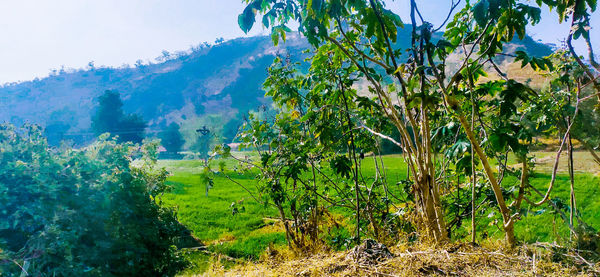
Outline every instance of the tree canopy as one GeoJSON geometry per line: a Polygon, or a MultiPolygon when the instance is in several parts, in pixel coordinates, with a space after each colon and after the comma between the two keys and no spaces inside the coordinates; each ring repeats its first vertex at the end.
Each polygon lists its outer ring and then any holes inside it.
{"type": "MultiPolygon", "coordinates": [[[[448,241],[453,231],[471,214],[473,241],[476,233],[476,212],[496,207],[490,215],[498,221],[509,245],[515,245],[514,225],[523,212],[522,204],[533,189],[529,186],[530,150],[536,129],[525,121],[542,122],[550,116],[557,121],[566,122],[558,132],[561,137],[561,146],[557,154],[557,164],[564,145],[568,149],[572,127],[581,110],[579,103],[600,98],[596,64],[590,47],[590,65],[584,63],[572,47],[571,40],[583,38],[589,46],[589,13],[596,9],[596,0],[526,1],[501,1],[489,0],[469,1],[459,10],[460,1],[451,1],[447,19],[438,27],[424,19],[415,0],[410,1],[410,23],[406,24],[380,0],[243,0],[248,5],[237,20],[243,31],[248,32],[254,25],[257,14],[262,15],[262,25],[271,29],[273,42],[285,41],[291,22],[299,23],[298,31],[306,37],[313,47],[309,50],[311,67],[307,74],[297,73],[291,63],[277,60],[266,83],[267,92],[281,108],[274,121],[258,117],[251,118],[242,136],[247,145],[261,151],[262,178],[272,200],[280,209],[305,197],[312,198],[310,211],[319,210],[318,200],[354,207],[356,230],[354,238],[358,240],[363,232],[381,236],[388,221],[374,219],[389,216],[372,196],[380,182],[362,179],[360,164],[364,152],[379,153],[373,138],[385,139],[401,147],[410,174],[406,182],[415,214],[419,215],[417,227],[438,242],[448,241]],[[572,31],[568,36],[566,53],[576,71],[561,70],[550,57],[530,56],[523,51],[509,52],[503,47],[516,38],[525,39],[527,26],[539,24],[544,5],[557,12],[559,21],[571,19],[572,31]],[[540,72],[570,81],[561,83],[557,91],[538,91],[510,77],[499,64],[500,57],[508,57],[540,72]],[[323,161],[329,161],[333,170],[353,185],[339,191],[338,195],[307,188],[317,179],[305,180],[303,172],[318,172],[323,161]],[[567,94],[566,110],[552,115],[535,108],[543,104],[541,99],[558,99],[553,93],[567,94]],[[464,188],[460,176],[470,178],[471,201],[460,203],[460,197],[450,201],[454,190],[458,196],[464,188]],[[408,29],[408,47],[396,44],[401,29],[408,29]],[[520,183],[508,186],[502,184],[504,176],[510,174],[520,178],[520,183]],[[515,156],[521,167],[517,170],[511,169],[505,162],[509,154],[515,156]],[[487,196],[483,206],[475,207],[482,194],[487,196]],[[477,182],[485,180],[486,189],[477,189],[477,182]],[[305,190],[295,190],[298,182],[308,186],[305,190]],[[293,182],[293,190],[285,190],[287,182],[293,182]],[[452,175],[458,176],[456,184],[447,178],[452,175]],[[435,33],[442,30],[443,37],[434,37],[435,33]],[[391,127],[400,134],[394,139],[391,127]],[[358,83],[367,89],[358,92],[358,83]],[[595,90],[583,89],[591,85],[595,90]],[[501,164],[495,169],[493,163],[501,164]]],[[[548,191],[536,205],[547,203],[553,187],[556,167],[548,191]]],[[[569,225],[573,232],[575,200],[572,196],[569,225]]],[[[289,240],[299,246],[293,231],[286,227],[289,240]]],[[[293,203],[290,213],[298,221],[293,203]]],[[[383,194],[388,192],[384,182],[380,188],[383,194]]]]}
{"type": "Polygon", "coordinates": [[[92,117],[92,128],[97,136],[107,132],[117,136],[120,142],[128,142],[141,143],[145,136],[145,128],[147,127],[147,123],[137,114],[125,114],[122,108],[123,107],[123,103],[118,92],[107,90],[97,99],[98,107],[95,113],[92,117]]]}

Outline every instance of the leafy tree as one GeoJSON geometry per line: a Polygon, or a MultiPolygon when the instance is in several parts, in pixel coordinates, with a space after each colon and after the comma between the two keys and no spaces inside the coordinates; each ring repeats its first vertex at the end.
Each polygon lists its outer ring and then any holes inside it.
{"type": "Polygon", "coordinates": [[[214,135],[210,133],[204,134],[197,133],[197,135],[196,139],[192,145],[191,144],[190,150],[191,150],[198,153],[200,159],[207,160],[209,157],[209,153],[211,149],[211,143],[212,143],[214,139],[214,135]]]}
{"type": "MultiPolygon", "coordinates": [[[[374,180],[362,178],[361,164],[365,152],[379,152],[378,140],[369,133],[355,127],[362,121],[385,122],[375,111],[370,99],[358,96],[352,86],[354,81],[351,77],[353,70],[340,64],[338,59],[329,56],[326,50],[315,54],[328,63],[325,67],[311,67],[306,75],[299,72],[298,65],[291,62],[289,58],[277,58],[269,70],[269,76],[265,83],[266,95],[271,96],[278,107],[274,110],[261,109],[255,113],[251,113],[244,123],[238,136],[242,149],[252,149],[259,153],[261,161],[253,161],[234,157],[241,162],[236,168],[241,171],[258,170],[256,186],[259,194],[254,196],[255,200],[275,206],[284,225],[289,245],[295,249],[304,249],[318,246],[321,241],[333,239],[326,236],[332,230],[343,229],[337,223],[332,225],[323,216],[331,206],[349,210],[357,215],[353,223],[354,235],[344,239],[338,238],[332,243],[337,246],[348,246],[359,241],[361,236],[367,233],[377,238],[388,240],[398,234],[398,217],[389,213],[389,200],[392,196],[388,189],[382,169],[378,167],[377,176],[374,180]],[[369,192],[360,191],[365,186],[369,192]],[[358,106],[367,107],[363,111],[358,106]],[[294,222],[293,227],[288,221],[294,222]]],[[[226,157],[233,157],[229,148],[225,147],[219,152],[226,157]]],[[[374,157],[379,166],[380,161],[374,157]]]]}
{"type": "Polygon", "coordinates": [[[147,126],[147,124],[141,116],[136,114],[129,114],[124,116],[121,120],[117,130],[114,131],[118,136],[120,142],[127,142],[140,143],[144,140],[145,134],[145,129],[147,126]]]}
{"type": "MultiPolygon", "coordinates": [[[[567,153],[567,164],[570,180],[570,189],[571,193],[568,207],[569,215],[569,220],[561,209],[556,208],[561,206],[550,204],[555,210],[555,214],[560,214],[568,225],[573,236],[588,235],[583,231],[588,231],[592,229],[578,216],[575,195],[574,162],[574,153],[573,139],[581,142],[585,149],[589,151],[597,164],[600,165],[600,159],[594,149],[598,144],[598,112],[594,110],[594,102],[585,100],[595,99],[594,89],[583,89],[585,83],[590,84],[584,70],[567,49],[561,49],[549,56],[555,66],[544,72],[551,80],[546,88],[541,91],[537,101],[524,104],[525,115],[524,119],[529,120],[532,127],[540,135],[544,135],[548,137],[560,137],[560,142],[552,173],[552,178],[546,193],[540,201],[533,203],[534,207],[556,200],[550,198],[556,178],[559,161],[563,152],[567,153]]],[[[529,57],[523,56],[523,63],[533,62],[529,57]]]]}
{"type": "MultiPolygon", "coordinates": [[[[309,40],[315,52],[310,59],[313,72],[322,72],[310,80],[314,83],[325,82],[317,89],[324,92],[325,103],[334,103],[345,91],[352,92],[349,85],[359,79],[366,82],[373,98],[370,105],[353,112],[351,106],[364,102],[351,94],[341,98],[343,111],[348,117],[332,128],[352,127],[345,133],[350,137],[348,155],[355,160],[354,125],[401,147],[410,173],[411,193],[422,223],[422,230],[439,242],[448,240],[448,226],[444,192],[452,188],[444,179],[450,163],[439,163],[436,155],[441,151],[448,153],[448,159],[458,161],[453,170],[458,174],[467,173],[469,161],[473,173],[478,162],[490,189],[484,193],[491,195],[508,244],[515,245],[514,224],[520,215],[520,205],[527,189],[529,145],[532,139],[532,129],[520,120],[525,116],[518,104],[534,102],[538,92],[510,78],[494,63],[498,56],[513,55],[535,68],[546,70],[553,68],[550,60],[537,57],[524,57],[518,53],[504,53],[503,45],[517,38],[524,39],[527,25],[541,22],[541,10],[528,2],[515,0],[503,1],[481,0],[467,3],[463,8],[454,14],[460,3],[452,1],[447,20],[439,26],[434,26],[422,17],[415,0],[410,0],[410,25],[406,25],[379,0],[295,0],[291,1],[271,0],[243,0],[248,5],[238,19],[239,26],[247,33],[252,27],[257,13],[263,14],[262,24],[271,29],[274,43],[285,40],[289,22],[299,22],[299,31],[309,40]],[[501,186],[504,173],[509,171],[505,162],[508,153],[514,154],[522,165],[520,185],[508,189],[501,186]],[[374,111],[395,127],[400,135],[400,142],[380,132],[385,129],[371,121],[352,115],[365,113],[374,111]],[[450,123],[457,126],[454,140],[437,140],[443,145],[435,145],[434,130],[450,123]],[[398,29],[409,28],[411,44],[403,50],[397,45],[398,29]],[[488,69],[498,75],[500,80],[482,81],[480,77],[488,75],[488,69]],[[492,159],[499,162],[501,170],[497,173],[491,166],[492,159]],[[450,66],[450,57],[460,57],[458,65],[450,66]],[[445,31],[442,38],[433,35],[444,27],[445,31]],[[330,88],[337,80],[338,89],[330,88]],[[510,191],[518,191],[516,196],[510,191]]],[[[589,9],[594,10],[597,3],[593,0],[561,1],[539,0],[537,5],[545,4],[556,8],[561,20],[572,16],[574,32],[569,36],[568,42],[572,55],[587,75],[586,80],[599,88],[593,72],[573,52],[570,43],[572,38],[589,36],[589,9]]],[[[356,221],[360,222],[361,190],[360,182],[355,178],[356,221]]],[[[472,215],[475,210],[475,174],[472,174],[472,215]]],[[[339,163],[333,168],[350,168],[358,162],[339,163]]],[[[274,97],[274,102],[287,103],[295,99],[278,99],[274,97]]],[[[329,121],[328,117],[320,116],[318,121],[329,121]]],[[[460,177],[455,184],[460,191],[460,177]]]]}
{"type": "Polygon", "coordinates": [[[57,121],[59,122],[54,122],[46,126],[44,133],[47,138],[48,142],[49,145],[54,146],[59,146],[62,141],[66,139],[66,135],[67,131],[72,127],[70,125],[61,121],[57,121]]]}
{"type": "Polygon", "coordinates": [[[224,125],[223,130],[223,137],[224,141],[228,142],[232,142],[235,138],[242,124],[242,120],[236,116],[230,120],[224,125]]]}
{"type": "Polygon", "coordinates": [[[145,144],[140,152],[130,144],[120,144],[105,136],[84,150],[57,150],[49,149],[40,129],[32,124],[19,130],[9,125],[0,125],[0,146],[3,150],[0,156],[0,193],[0,275],[68,276],[171,276],[186,265],[175,249],[181,242],[180,237],[185,234],[185,228],[177,222],[174,210],[162,207],[160,197],[169,188],[165,185],[166,171],[153,169],[157,144],[145,144]],[[143,165],[137,168],[131,165],[131,155],[143,155],[143,165]]]}
{"type": "Polygon", "coordinates": [[[106,132],[113,132],[119,130],[119,124],[124,115],[122,108],[123,104],[120,98],[120,94],[118,92],[107,90],[97,99],[98,107],[96,112],[92,118],[92,128],[97,135],[100,135],[106,132]]]}
{"type": "Polygon", "coordinates": [[[125,114],[122,109],[123,105],[118,92],[108,90],[97,99],[98,103],[98,107],[96,112],[92,118],[92,128],[97,135],[108,133],[118,136],[119,142],[128,142],[141,143],[145,136],[145,128],[147,127],[147,123],[138,115],[134,114],[125,114]]]}
{"type": "Polygon", "coordinates": [[[164,130],[157,136],[161,139],[161,143],[169,153],[177,153],[181,151],[182,147],[185,142],[180,132],[180,127],[177,123],[173,122],[164,130]]]}
{"type": "Polygon", "coordinates": [[[45,128],[44,129],[44,133],[47,138],[49,145],[54,146],[59,146],[63,140],[69,140],[75,142],[82,142],[82,138],[78,136],[67,135],[67,133],[71,128],[73,124],[76,124],[76,117],[74,112],[69,109],[66,107],[59,110],[53,111],[50,115],[45,128]]]}

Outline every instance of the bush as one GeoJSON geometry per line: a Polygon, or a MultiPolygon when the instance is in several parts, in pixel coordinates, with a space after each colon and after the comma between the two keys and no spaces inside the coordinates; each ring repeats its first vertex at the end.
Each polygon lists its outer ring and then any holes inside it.
{"type": "Polygon", "coordinates": [[[174,211],[160,206],[160,196],[167,188],[164,182],[166,175],[165,170],[154,170],[152,166],[157,144],[144,145],[141,149],[104,138],[82,150],[67,149],[55,150],[49,148],[39,127],[30,125],[17,129],[9,125],[0,125],[0,275],[20,275],[23,270],[34,276],[142,276],[173,275],[185,266],[183,258],[179,256],[176,246],[186,231],[177,221],[174,211]],[[141,154],[143,162],[137,167],[132,166],[132,157],[141,154]]]}

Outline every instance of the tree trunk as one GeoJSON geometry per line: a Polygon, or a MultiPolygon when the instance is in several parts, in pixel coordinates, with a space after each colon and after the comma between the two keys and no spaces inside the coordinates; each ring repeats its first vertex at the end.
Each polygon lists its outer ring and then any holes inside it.
{"type": "Polygon", "coordinates": [[[444,220],[439,198],[439,193],[435,188],[432,177],[425,175],[426,176],[421,175],[416,181],[418,187],[417,196],[420,198],[423,218],[427,226],[428,231],[434,238],[438,242],[443,242],[448,240],[448,237],[445,220],[444,220]]]}
{"type": "MultiPolygon", "coordinates": [[[[576,209],[576,203],[574,187],[574,170],[573,165],[574,167],[573,152],[573,147],[570,133],[568,136],[568,166],[570,181],[570,216],[569,221],[571,226],[574,226],[574,221],[576,209]]],[[[568,118],[568,122],[570,123],[570,118],[568,118]]],[[[571,234],[571,236],[576,234],[571,234]]]]}
{"type": "Polygon", "coordinates": [[[471,239],[472,243],[476,243],[476,210],[475,206],[476,198],[476,179],[477,179],[475,163],[474,149],[475,148],[471,147],[471,166],[472,170],[471,183],[471,222],[471,239]]]}
{"type": "Polygon", "coordinates": [[[510,212],[503,197],[501,188],[488,161],[487,157],[481,148],[477,139],[471,129],[470,125],[462,114],[458,114],[458,118],[470,141],[472,146],[477,154],[478,158],[481,160],[484,170],[489,181],[497,201],[501,213],[503,218],[503,226],[505,233],[506,242],[512,247],[515,245],[514,228],[514,223],[511,217],[510,212]]]}

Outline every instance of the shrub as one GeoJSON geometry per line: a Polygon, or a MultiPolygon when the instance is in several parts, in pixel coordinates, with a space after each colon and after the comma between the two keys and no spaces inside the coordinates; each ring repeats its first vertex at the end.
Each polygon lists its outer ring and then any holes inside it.
{"type": "Polygon", "coordinates": [[[157,143],[151,143],[138,148],[130,144],[120,144],[106,136],[84,149],[50,149],[39,127],[30,124],[18,130],[10,125],[0,125],[0,275],[18,275],[25,271],[32,275],[65,276],[142,276],[173,275],[185,266],[183,258],[179,256],[176,246],[179,242],[179,237],[187,231],[177,221],[174,211],[160,206],[160,197],[167,188],[164,183],[166,171],[153,169],[157,143]],[[134,168],[131,157],[137,155],[144,161],[134,168]]]}

